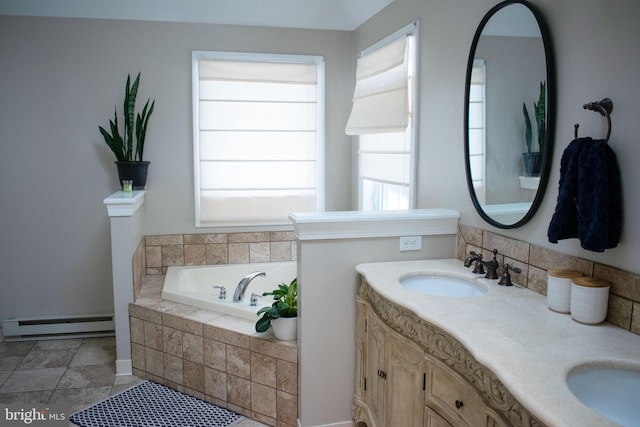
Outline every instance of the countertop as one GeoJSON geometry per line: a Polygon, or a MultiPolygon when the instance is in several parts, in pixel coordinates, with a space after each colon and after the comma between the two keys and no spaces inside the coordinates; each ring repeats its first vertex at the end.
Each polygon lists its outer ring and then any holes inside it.
{"type": "Polygon", "coordinates": [[[477,360],[492,371],[524,407],[548,426],[619,426],[615,422],[603,417],[580,402],[571,392],[566,384],[566,377],[573,368],[587,364],[623,366],[640,369],[640,336],[607,323],[587,325],[573,321],[569,314],[556,313],[548,308],[545,296],[516,285],[510,287],[498,286],[497,280],[479,279],[457,259],[447,259],[359,264],[355,270],[364,276],[373,289],[388,300],[411,311],[424,320],[445,331],[464,345],[477,360]],[[457,276],[481,281],[490,288],[486,295],[464,298],[444,297],[421,294],[403,287],[398,280],[403,276],[422,272],[457,276]]]}

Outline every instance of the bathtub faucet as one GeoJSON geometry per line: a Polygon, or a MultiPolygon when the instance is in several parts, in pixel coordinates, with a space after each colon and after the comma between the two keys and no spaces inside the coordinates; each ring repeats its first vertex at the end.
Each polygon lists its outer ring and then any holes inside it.
{"type": "Polygon", "coordinates": [[[266,272],[256,271],[249,274],[242,279],[238,284],[234,292],[233,302],[240,302],[243,300],[246,289],[250,283],[253,279],[259,276],[266,276],[266,272]]]}

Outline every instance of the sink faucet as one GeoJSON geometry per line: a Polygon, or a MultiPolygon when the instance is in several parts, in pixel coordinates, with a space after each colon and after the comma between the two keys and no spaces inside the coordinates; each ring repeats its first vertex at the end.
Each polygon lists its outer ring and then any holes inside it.
{"type": "Polygon", "coordinates": [[[246,289],[251,281],[255,278],[259,276],[266,276],[266,272],[256,271],[245,276],[238,284],[234,292],[233,302],[240,302],[243,300],[246,289]]]}
{"type": "Polygon", "coordinates": [[[465,267],[470,267],[473,262],[475,262],[474,268],[472,272],[475,274],[485,274],[484,268],[482,263],[481,263],[483,256],[482,254],[479,254],[473,251],[470,251],[470,255],[465,259],[464,264],[465,267]]]}
{"type": "Polygon", "coordinates": [[[485,266],[487,269],[486,275],[484,277],[488,279],[498,279],[497,270],[499,268],[499,264],[497,260],[496,256],[498,252],[496,248],[492,251],[493,253],[493,260],[489,261],[478,260],[478,262],[485,266]]]}

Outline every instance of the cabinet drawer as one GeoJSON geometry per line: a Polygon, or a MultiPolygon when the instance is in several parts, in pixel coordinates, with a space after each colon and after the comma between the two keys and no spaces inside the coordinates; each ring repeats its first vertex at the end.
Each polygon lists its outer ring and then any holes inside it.
{"type": "Polygon", "coordinates": [[[469,384],[448,368],[438,366],[435,362],[428,363],[427,371],[426,398],[429,405],[440,410],[441,414],[446,416],[450,420],[453,425],[478,426],[486,426],[488,421],[484,402],[476,390],[472,388],[469,384]]]}

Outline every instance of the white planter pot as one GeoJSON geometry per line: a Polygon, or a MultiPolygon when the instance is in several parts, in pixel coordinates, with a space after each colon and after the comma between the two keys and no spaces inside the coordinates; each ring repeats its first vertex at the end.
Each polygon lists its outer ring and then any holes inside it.
{"type": "Polygon", "coordinates": [[[275,337],[280,340],[288,341],[297,339],[297,317],[284,318],[280,317],[271,321],[271,324],[275,337]]]}

